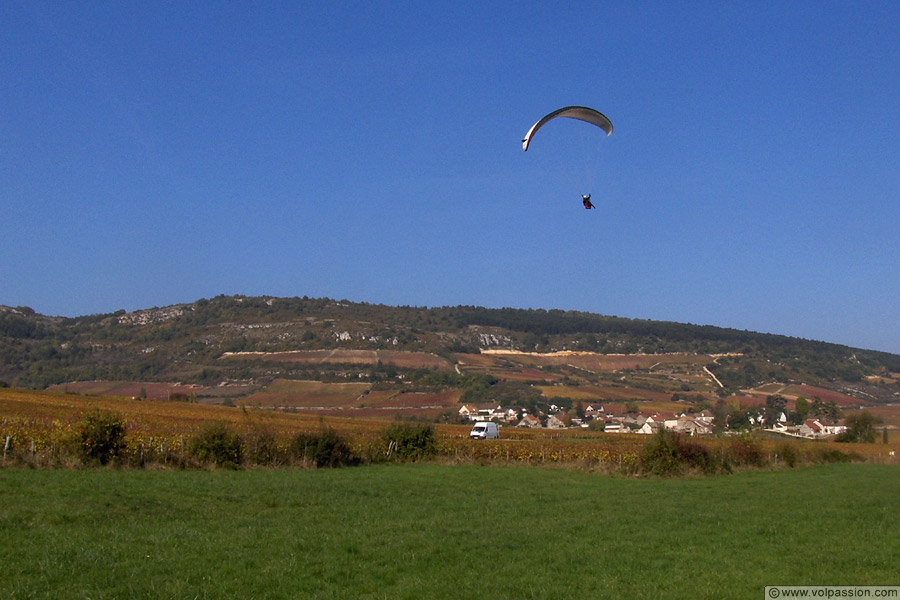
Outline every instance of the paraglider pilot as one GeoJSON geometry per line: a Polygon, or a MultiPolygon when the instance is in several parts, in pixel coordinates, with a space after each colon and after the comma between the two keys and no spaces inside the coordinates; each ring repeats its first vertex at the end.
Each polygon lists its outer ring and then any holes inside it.
{"type": "Polygon", "coordinates": [[[582,195],[584,207],[586,209],[591,209],[595,208],[590,199],[591,199],[591,195],[589,193],[588,195],[582,195]]]}

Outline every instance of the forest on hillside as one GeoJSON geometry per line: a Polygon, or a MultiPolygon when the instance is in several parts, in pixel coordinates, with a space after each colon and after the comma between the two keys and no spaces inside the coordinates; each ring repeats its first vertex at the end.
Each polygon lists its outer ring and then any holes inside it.
{"type": "MultiPolygon", "coordinates": [[[[740,356],[711,365],[726,384],[734,388],[776,377],[807,381],[856,383],[900,372],[900,355],[784,336],[708,326],[625,318],[573,311],[465,306],[443,307],[389,306],[323,298],[289,298],[220,296],[187,304],[72,318],[44,316],[26,307],[0,307],[0,384],[39,389],[66,382],[94,380],[213,381],[253,376],[252,372],[223,368],[218,360],[226,352],[275,352],[337,348],[382,349],[433,353],[451,359],[455,353],[475,353],[490,347],[540,353],[564,350],[616,354],[652,354],[685,353],[740,356]]],[[[308,369],[297,376],[313,377],[317,374],[308,369]]]]}

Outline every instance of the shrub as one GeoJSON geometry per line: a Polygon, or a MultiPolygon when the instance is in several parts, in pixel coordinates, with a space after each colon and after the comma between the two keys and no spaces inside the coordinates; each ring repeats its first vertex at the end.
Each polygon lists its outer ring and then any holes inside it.
{"type": "Polygon", "coordinates": [[[275,465],[281,463],[281,458],[277,443],[276,437],[271,428],[263,426],[256,426],[247,434],[245,442],[246,450],[246,454],[245,458],[250,462],[263,465],[275,465]]]}
{"type": "Polygon", "coordinates": [[[242,441],[241,436],[231,430],[229,426],[222,422],[217,422],[205,425],[198,435],[190,439],[188,446],[190,454],[201,463],[210,464],[227,468],[238,468],[242,462],[243,454],[242,441]]]}
{"type": "Polygon", "coordinates": [[[745,436],[741,436],[734,439],[727,448],[726,455],[729,461],[737,465],[745,465],[759,467],[765,466],[766,460],[766,455],[756,442],[745,436]]]}
{"type": "Polygon", "coordinates": [[[719,465],[719,462],[706,446],[694,441],[689,437],[677,435],[675,439],[679,457],[682,462],[688,467],[701,470],[708,474],[715,473],[719,465]]]}
{"type": "Polygon", "coordinates": [[[855,453],[845,453],[836,449],[824,447],[820,448],[816,448],[812,453],[812,458],[815,462],[824,463],[842,463],[849,462],[853,460],[862,460],[861,456],[855,453]]]}
{"type": "Polygon", "coordinates": [[[789,467],[795,467],[799,461],[799,455],[794,444],[787,442],[782,442],[776,448],[776,456],[789,467]]]}
{"type": "Polygon", "coordinates": [[[663,476],[679,475],[687,468],[699,469],[706,473],[715,472],[718,466],[717,462],[713,456],[706,447],[683,436],[660,429],[644,447],[640,456],[640,464],[643,472],[663,476]]]}
{"type": "Polygon", "coordinates": [[[347,443],[339,435],[335,430],[329,428],[317,433],[310,434],[306,433],[300,433],[292,440],[291,451],[294,457],[314,464],[317,468],[351,466],[359,463],[359,459],[355,456],[347,443]]]}
{"type": "Polygon", "coordinates": [[[411,460],[428,457],[436,453],[437,447],[434,429],[431,425],[394,424],[382,433],[382,440],[387,445],[389,454],[405,460],[411,460]]]}
{"type": "Polygon", "coordinates": [[[125,422],[122,417],[116,414],[97,411],[84,417],[78,428],[78,436],[80,444],[80,452],[83,458],[89,461],[98,461],[102,464],[106,464],[113,459],[117,459],[125,448],[125,422]]]}
{"type": "Polygon", "coordinates": [[[878,420],[876,417],[867,411],[862,411],[861,413],[848,415],[846,420],[847,429],[837,437],[836,441],[843,442],[872,443],[875,442],[876,436],[874,427],[878,420]]]}
{"type": "Polygon", "coordinates": [[[641,469],[645,472],[660,475],[676,475],[682,473],[683,465],[679,459],[677,445],[673,436],[664,429],[660,429],[650,442],[645,445],[641,452],[640,459],[641,469]]]}

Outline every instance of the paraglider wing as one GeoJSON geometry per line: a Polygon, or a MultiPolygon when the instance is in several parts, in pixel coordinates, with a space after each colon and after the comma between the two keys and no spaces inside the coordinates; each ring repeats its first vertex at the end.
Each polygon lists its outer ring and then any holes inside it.
{"type": "Polygon", "coordinates": [[[542,118],[532,126],[523,140],[523,150],[527,151],[530,143],[533,137],[542,126],[554,118],[561,117],[576,119],[592,124],[604,130],[608,135],[612,135],[613,127],[609,119],[601,113],[591,108],[579,106],[568,106],[552,112],[542,118]]]}

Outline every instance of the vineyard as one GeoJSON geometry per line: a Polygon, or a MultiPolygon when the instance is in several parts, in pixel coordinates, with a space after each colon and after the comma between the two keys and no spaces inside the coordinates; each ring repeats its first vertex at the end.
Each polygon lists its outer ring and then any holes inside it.
{"type": "MultiPolygon", "coordinates": [[[[0,394],[0,437],[4,464],[77,466],[78,433],[89,415],[114,415],[124,423],[124,445],[117,458],[124,465],[203,466],[191,461],[189,443],[212,424],[224,425],[242,440],[246,465],[298,465],[288,450],[297,436],[332,431],[345,441],[353,455],[366,464],[389,459],[392,447],[384,432],[401,422],[385,419],[297,414],[256,408],[215,406],[193,403],[1,389],[0,394]],[[268,443],[265,455],[256,449],[268,443]]],[[[654,436],[614,434],[575,429],[557,431],[503,428],[500,440],[473,441],[468,438],[469,427],[464,425],[421,425],[434,431],[433,460],[454,462],[517,463],[570,466],[591,470],[620,473],[639,472],[641,454],[654,436]]],[[[690,442],[691,452],[717,457],[718,464],[741,466],[777,466],[779,461],[795,464],[855,460],[873,462],[892,462],[900,444],[847,444],[719,437],[690,442]],[[747,449],[737,442],[749,444],[751,457],[747,459],[747,449]]]]}

